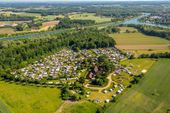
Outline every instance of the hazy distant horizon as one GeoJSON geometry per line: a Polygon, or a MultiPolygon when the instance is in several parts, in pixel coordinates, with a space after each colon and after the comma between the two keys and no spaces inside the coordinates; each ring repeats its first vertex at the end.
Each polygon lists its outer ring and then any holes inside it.
{"type": "Polygon", "coordinates": [[[98,1],[98,2],[109,1],[111,2],[112,1],[112,2],[117,1],[170,1],[170,0],[4,0],[0,0],[0,2],[85,2],[98,1]]]}

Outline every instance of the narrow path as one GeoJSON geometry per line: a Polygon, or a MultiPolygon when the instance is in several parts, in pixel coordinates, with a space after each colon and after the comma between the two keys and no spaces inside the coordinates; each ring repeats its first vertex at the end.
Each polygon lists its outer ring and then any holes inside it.
{"type": "Polygon", "coordinates": [[[93,87],[88,85],[90,84],[86,84],[85,87],[86,88],[88,88],[94,90],[98,90],[100,92],[105,89],[109,88],[111,85],[112,81],[112,77],[113,73],[112,73],[110,74],[109,74],[108,78],[107,76],[108,81],[107,85],[103,87],[93,87]]]}

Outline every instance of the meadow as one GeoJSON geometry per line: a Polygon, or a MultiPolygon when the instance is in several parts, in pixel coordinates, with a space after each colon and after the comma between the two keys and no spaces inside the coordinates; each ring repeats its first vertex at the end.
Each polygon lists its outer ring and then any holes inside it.
{"type": "Polygon", "coordinates": [[[161,50],[169,49],[170,44],[170,40],[169,42],[168,40],[153,36],[148,36],[138,32],[134,32],[136,33],[118,33],[110,34],[110,36],[114,38],[117,44],[116,46],[120,49],[131,50],[140,50],[144,49],[142,50],[153,49],[159,50],[163,49],[161,50]]]}
{"type": "Polygon", "coordinates": [[[15,30],[13,28],[9,28],[8,27],[4,28],[0,28],[0,34],[11,34],[15,33],[15,30]]]}
{"type": "Polygon", "coordinates": [[[99,105],[93,103],[88,101],[80,101],[78,102],[65,102],[61,111],[56,112],[59,113],[96,113],[97,109],[99,106],[99,105]]]}
{"type": "Polygon", "coordinates": [[[111,18],[102,16],[97,16],[93,13],[82,13],[80,14],[71,14],[68,16],[72,19],[76,19],[85,20],[95,20],[96,23],[111,22],[111,18]]]}
{"type": "Polygon", "coordinates": [[[133,32],[137,32],[137,29],[136,29],[132,27],[117,27],[119,28],[121,33],[123,33],[127,31],[133,32]]]}
{"type": "Polygon", "coordinates": [[[0,102],[0,113],[11,113],[5,104],[1,99],[0,102]]]}
{"type": "Polygon", "coordinates": [[[19,15],[22,16],[34,16],[38,17],[42,15],[37,13],[33,13],[21,12],[15,12],[7,11],[3,12],[4,11],[0,12],[1,13],[5,13],[6,15],[13,14],[19,15]]]}
{"type": "Polygon", "coordinates": [[[147,70],[148,71],[156,61],[157,60],[151,59],[133,59],[129,60],[125,60],[119,63],[122,65],[126,66],[127,67],[131,66],[134,68],[130,69],[130,71],[136,75],[139,75],[140,74],[142,70],[147,70]]]}
{"type": "Polygon", "coordinates": [[[106,113],[168,113],[168,112],[170,108],[170,86],[169,88],[170,82],[170,69],[169,65],[170,63],[170,59],[159,59],[159,61],[154,64],[145,76],[138,84],[134,86],[123,94],[117,101],[116,103],[113,103],[107,108],[106,113]]]}
{"type": "Polygon", "coordinates": [[[0,81],[0,100],[0,105],[4,105],[2,106],[0,106],[0,109],[4,110],[0,112],[5,113],[9,113],[4,111],[8,111],[14,113],[54,113],[59,107],[62,103],[62,101],[60,98],[60,90],[56,88],[49,88],[33,86],[23,85],[15,83],[10,83],[2,81],[0,81]]]}

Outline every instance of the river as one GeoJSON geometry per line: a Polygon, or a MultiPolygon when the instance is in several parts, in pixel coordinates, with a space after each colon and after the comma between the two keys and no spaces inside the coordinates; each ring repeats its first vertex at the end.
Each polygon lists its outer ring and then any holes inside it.
{"type": "Polygon", "coordinates": [[[165,28],[170,28],[170,26],[166,26],[162,25],[154,24],[149,23],[141,22],[138,20],[142,18],[150,15],[150,13],[144,13],[140,16],[129,20],[127,20],[124,22],[122,23],[125,25],[133,24],[138,25],[144,25],[155,26],[165,28]]]}

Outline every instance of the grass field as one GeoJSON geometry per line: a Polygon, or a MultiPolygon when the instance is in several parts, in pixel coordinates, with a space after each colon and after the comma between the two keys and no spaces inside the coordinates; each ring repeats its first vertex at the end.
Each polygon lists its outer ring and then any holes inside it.
{"type": "Polygon", "coordinates": [[[65,103],[62,109],[62,113],[96,113],[97,109],[99,106],[91,102],[85,101],[79,101],[81,102],[71,103],[67,102],[66,105],[65,103]]]}
{"type": "Polygon", "coordinates": [[[132,69],[129,70],[136,75],[139,75],[140,74],[142,70],[149,70],[151,67],[156,61],[153,59],[134,59],[130,60],[125,60],[119,63],[122,65],[128,66],[126,67],[132,66],[132,69]]]}
{"type": "Polygon", "coordinates": [[[141,81],[135,86],[130,89],[126,92],[119,98],[115,104],[111,104],[106,111],[106,113],[169,113],[166,111],[170,109],[170,81],[170,68],[169,63],[170,65],[170,59],[160,59],[160,60],[153,65],[153,66],[141,81]]]}
{"type": "Polygon", "coordinates": [[[97,24],[98,23],[107,22],[111,22],[111,18],[107,17],[99,16],[97,16],[93,13],[84,13],[80,14],[72,14],[68,16],[72,19],[88,20],[95,20],[97,24]]]}
{"type": "Polygon", "coordinates": [[[137,31],[138,30],[132,27],[117,27],[119,28],[121,32],[126,32],[127,30],[131,32],[135,31],[136,33],[137,31]]]}
{"type": "Polygon", "coordinates": [[[0,25],[5,25],[8,24],[6,25],[18,24],[26,22],[30,22],[28,21],[0,21],[0,25]]]}
{"type": "Polygon", "coordinates": [[[0,12],[0,13],[4,13],[8,15],[11,14],[16,14],[22,16],[36,16],[37,17],[42,15],[37,13],[33,13],[21,12],[13,12],[7,11],[9,12],[2,12],[4,11],[0,12]]]}
{"type": "Polygon", "coordinates": [[[139,50],[144,49],[169,49],[170,43],[170,41],[157,37],[151,36],[147,36],[141,33],[137,32],[135,33],[123,33],[117,34],[119,33],[109,35],[111,36],[115,39],[117,44],[116,46],[121,49],[127,49],[125,50],[131,49],[136,50],[141,49],[139,50]]]}
{"type": "Polygon", "coordinates": [[[12,28],[0,28],[0,34],[11,34],[15,33],[15,30],[12,28]]]}
{"type": "MultiPolygon", "coordinates": [[[[54,113],[59,107],[62,103],[62,101],[60,98],[60,90],[55,88],[47,88],[32,86],[23,86],[19,84],[18,85],[14,83],[8,83],[1,81],[0,82],[0,100],[2,100],[6,105],[12,113],[54,113]]],[[[0,106],[1,109],[1,107],[5,108],[2,106],[0,106]]],[[[5,113],[7,112],[3,112],[1,113],[5,113]]]]}
{"type": "Polygon", "coordinates": [[[4,103],[4,102],[0,100],[0,113],[11,113],[7,107],[4,103]]]}

